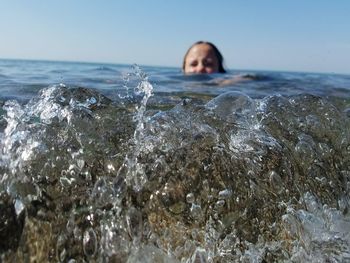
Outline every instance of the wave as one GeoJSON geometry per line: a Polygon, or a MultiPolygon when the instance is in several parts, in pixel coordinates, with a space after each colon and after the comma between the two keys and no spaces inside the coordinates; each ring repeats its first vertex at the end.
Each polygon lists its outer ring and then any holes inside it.
{"type": "Polygon", "coordinates": [[[1,238],[7,242],[1,245],[2,260],[9,262],[22,257],[27,253],[41,262],[54,258],[59,261],[82,260],[133,262],[157,261],[176,262],[217,262],[254,261],[265,262],[289,260],[294,261],[349,261],[350,240],[349,207],[350,123],[347,115],[325,98],[309,95],[285,96],[275,95],[256,100],[238,92],[229,92],[218,96],[207,102],[187,99],[168,110],[146,109],[147,101],[152,94],[152,87],[144,75],[138,73],[139,83],[133,90],[136,95],[131,99],[113,101],[93,90],[82,88],[71,89],[61,85],[43,89],[39,95],[23,106],[15,101],[6,101],[1,112],[0,139],[1,154],[0,165],[0,204],[2,213],[1,238]]]}

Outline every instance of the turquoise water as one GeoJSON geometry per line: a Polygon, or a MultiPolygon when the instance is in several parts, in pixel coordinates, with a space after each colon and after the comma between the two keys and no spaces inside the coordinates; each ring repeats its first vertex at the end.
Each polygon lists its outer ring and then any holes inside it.
{"type": "Polygon", "coordinates": [[[88,63],[0,60],[0,210],[0,261],[5,262],[226,262],[350,262],[350,77],[345,75],[257,71],[232,71],[225,75],[184,76],[178,68],[149,67],[88,63]],[[217,80],[239,74],[254,75],[256,80],[223,87],[216,85],[217,80]]]}

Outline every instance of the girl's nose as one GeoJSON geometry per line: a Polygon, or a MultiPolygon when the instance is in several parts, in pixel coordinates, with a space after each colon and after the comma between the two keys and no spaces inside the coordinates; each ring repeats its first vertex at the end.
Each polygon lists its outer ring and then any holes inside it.
{"type": "Polygon", "coordinates": [[[198,73],[206,73],[206,69],[205,69],[204,65],[200,64],[199,66],[198,64],[198,73]]]}

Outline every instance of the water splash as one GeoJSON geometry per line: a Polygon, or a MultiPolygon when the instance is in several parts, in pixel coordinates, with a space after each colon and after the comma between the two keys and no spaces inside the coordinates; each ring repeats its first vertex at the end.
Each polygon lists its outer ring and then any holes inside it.
{"type": "MultiPolygon", "coordinates": [[[[113,217],[108,213],[103,216],[104,220],[101,226],[101,258],[109,258],[117,255],[121,258],[125,258],[131,254],[130,259],[139,254],[138,250],[144,249],[140,247],[142,236],[144,235],[142,213],[139,209],[134,207],[130,204],[130,208],[122,208],[127,194],[127,187],[136,192],[140,192],[147,179],[143,165],[139,160],[145,149],[145,140],[144,135],[145,125],[149,119],[146,115],[146,107],[148,100],[152,95],[153,87],[149,82],[147,76],[137,65],[133,65],[133,72],[128,74],[125,80],[124,86],[128,86],[128,82],[133,78],[137,78],[138,82],[134,89],[134,95],[137,102],[134,110],[133,121],[136,125],[132,137],[128,142],[128,151],[113,180],[102,177],[95,183],[94,189],[92,195],[92,201],[95,206],[100,207],[107,203],[113,203],[113,217]],[[131,247],[131,241],[134,246],[134,251],[131,247]],[[119,220],[115,220],[114,216],[118,216],[119,220]]],[[[114,175],[114,167],[109,165],[110,169],[114,175]]],[[[126,91],[129,92],[129,87],[126,91]]]]}
{"type": "Polygon", "coordinates": [[[74,262],[86,261],[155,262],[215,262],[342,261],[349,260],[349,155],[349,119],[324,99],[310,96],[291,97],[274,96],[260,100],[254,100],[241,94],[225,94],[203,105],[187,100],[172,109],[155,114],[147,110],[146,105],[153,90],[146,76],[136,70],[134,77],[141,81],[135,87],[135,100],[128,105],[109,102],[103,103],[97,93],[60,87],[42,90],[43,96],[23,106],[14,102],[6,104],[6,124],[1,134],[1,144],[7,146],[0,170],[2,178],[18,178],[17,183],[5,187],[11,195],[8,202],[1,195],[1,216],[10,223],[0,225],[0,229],[11,230],[14,225],[24,233],[21,245],[3,255],[4,262],[13,262],[15,256],[29,252],[47,259],[48,250],[51,260],[74,262]],[[20,220],[25,217],[25,226],[20,220]]]}
{"type": "Polygon", "coordinates": [[[292,249],[291,260],[299,262],[346,262],[350,260],[350,219],[348,214],[342,214],[339,210],[320,203],[315,196],[308,192],[306,192],[300,201],[305,204],[305,209],[295,209],[290,206],[287,209],[287,214],[283,215],[282,219],[287,232],[295,241],[292,249]]]}
{"type": "Polygon", "coordinates": [[[147,102],[152,95],[153,89],[152,85],[148,82],[148,76],[136,65],[133,67],[135,76],[140,80],[137,86],[135,87],[134,92],[137,96],[142,96],[142,98],[139,105],[136,106],[136,113],[134,116],[134,120],[136,124],[136,128],[134,132],[133,141],[131,142],[132,146],[129,154],[125,157],[125,161],[118,171],[117,177],[124,177],[127,185],[132,186],[135,191],[140,191],[143,185],[147,182],[147,178],[144,171],[143,165],[139,161],[140,154],[143,152],[144,142],[144,137],[143,132],[145,128],[145,124],[148,120],[145,115],[147,102]]]}

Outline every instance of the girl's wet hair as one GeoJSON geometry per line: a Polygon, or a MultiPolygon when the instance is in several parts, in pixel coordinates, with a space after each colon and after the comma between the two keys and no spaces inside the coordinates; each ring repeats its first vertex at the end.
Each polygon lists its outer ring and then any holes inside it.
{"type": "Polygon", "coordinates": [[[186,58],[189,52],[192,48],[193,47],[200,44],[205,44],[209,45],[213,49],[216,56],[217,57],[219,66],[218,71],[220,73],[226,73],[226,71],[223,66],[223,63],[224,59],[221,53],[215,45],[210,42],[204,41],[197,41],[188,49],[184,57],[183,62],[182,68],[184,72],[185,68],[186,58]]]}

